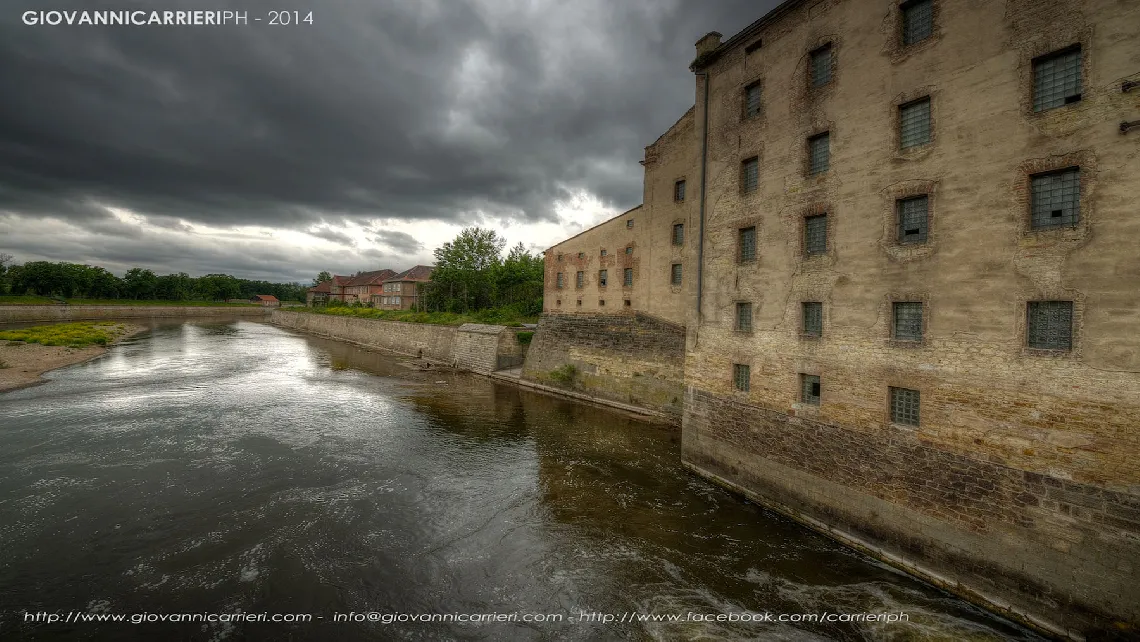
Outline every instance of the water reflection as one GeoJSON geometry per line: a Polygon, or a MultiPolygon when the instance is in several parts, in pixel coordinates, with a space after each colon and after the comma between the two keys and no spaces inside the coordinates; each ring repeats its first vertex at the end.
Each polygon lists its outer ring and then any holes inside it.
{"type": "Polygon", "coordinates": [[[48,375],[52,383],[0,396],[0,624],[5,639],[373,640],[378,639],[757,639],[820,640],[1032,639],[1029,634],[750,505],[686,473],[679,465],[678,433],[671,429],[472,376],[418,368],[416,362],[246,321],[160,323],[97,360],[48,375]],[[675,614],[766,610],[789,613],[906,611],[907,624],[554,623],[432,624],[333,623],[334,612],[535,612],[568,615],[581,611],[675,614]],[[134,612],[296,612],[325,617],[307,624],[24,624],[24,610],[134,612]]]}

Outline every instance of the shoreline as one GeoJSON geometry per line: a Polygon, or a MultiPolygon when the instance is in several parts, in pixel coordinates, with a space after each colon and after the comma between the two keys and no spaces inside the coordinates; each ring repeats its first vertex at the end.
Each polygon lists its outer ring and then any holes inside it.
{"type": "Polygon", "coordinates": [[[0,361],[7,366],[0,369],[0,394],[43,384],[49,382],[41,375],[54,370],[86,362],[106,354],[111,346],[148,328],[134,323],[116,322],[119,328],[111,332],[113,336],[106,346],[93,345],[80,348],[61,346],[46,346],[35,343],[17,343],[11,346],[7,341],[0,342],[0,361]]]}

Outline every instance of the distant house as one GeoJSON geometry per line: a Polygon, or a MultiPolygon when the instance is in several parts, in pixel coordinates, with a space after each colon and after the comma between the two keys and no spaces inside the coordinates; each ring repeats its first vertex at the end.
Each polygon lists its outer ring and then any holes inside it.
{"type": "Polygon", "coordinates": [[[364,272],[352,277],[341,277],[348,280],[343,284],[343,292],[342,301],[349,303],[357,302],[364,304],[371,301],[373,295],[379,294],[382,290],[382,285],[386,280],[397,276],[395,271],[387,269],[368,272],[364,272]]]}
{"type": "Polygon", "coordinates": [[[255,295],[250,298],[249,302],[268,307],[276,307],[280,306],[280,302],[274,295],[255,295]]]}
{"type": "Polygon", "coordinates": [[[372,295],[372,302],[375,308],[389,310],[404,310],[416,308],[419,302],[421,285],[430,281],[433,270],[431,266],[418,265],[398,275],[394,275],[383,282],[383,288],[381,293],[372,295]]]}
{"type": "Polygon", "coordinates": [[[306,300],[307,305],[311,306],[317,304],[324,304],[328,301],[331,290],[332,281],[323,281],[317,285],[308,289],[306,300]]]}

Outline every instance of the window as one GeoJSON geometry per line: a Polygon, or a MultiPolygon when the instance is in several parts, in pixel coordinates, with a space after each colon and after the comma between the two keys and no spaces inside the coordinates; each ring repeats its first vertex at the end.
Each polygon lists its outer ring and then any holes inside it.
{"type": "Polygon", "coordinates": [[[1039,301],[1028,303],[1028,317],[1027,338],[1029,347],[1038,349],[1057,350],[1071,350],[1072,344],[1072,333],[1073,303],[1069,301],[1039,301]]]}
{"type": "Polygon", "coordinates": [[[680,285],[682,282],[682,264],[672,264],[671,269],[671,285],[680,285]]]}
{"type": "Polygon", "coordinates": [[[684,242],[684,224],[673,224],[672,240],[672,244],[676,246],[681,246],[684,242]]]}
{"type": "Polygon", "coordinates": [[[1081,101],[1081,50],[1078,46],[1033,60],[1033,108],[1036,113],[1081,101]]]}
{"type": "Polygon", "coordinates": [[[562,301],[560,299],[555,301],[557,306],[561,306],[562,305],[562,301]]]}
{"type": "Polygon", "coordinates": [[[599,302],[599,306],[604,307],[605,305],[605,301],[604,299],[600,299],[599,302]]]}
{"type": "Polygon", "coordinates": [[[915,426],[919,425],[920,394],[918,390],[890,387],[890,413],[892,422],[902,424],[915,426]]]}
{"type": "Polygon", "coordinates": [[[802,305],[802,328],[803,334],[818,337],[822,334],[822,302],[804,302],[802,305]]]}
{"type": "Polygon", "coordinates": [[[900,144],[903,149],[929,144],[931,138],[930,101],[928,97],[903,105],[899,107],[900,125],[900,144]]]}
{"type": "Polygon", "coordinates": [[[743,192],[751,192],[757,189],[758,181],[758,157],[753,157],[743,161],[741,168],[741,188],[743,192]]]}
{"type": "Polygon", "coordinates": [[[584,271],[578,271],[576,274],[576,288],[582,288],[584,284],[584,271]]]}
{"type": "Polygon", "coordinates": [[[634,223],[633,219],[628,219],[626,223],[626,225],[627,229],[631,229],[634,227],[634,223]]]}
{"type": "Polygon", "coordinates": [[[893,317],[894,339],[904,341],[921,341],[923,337],[923,304],[919,302],[894,302],[893,307],[893,317]]]}
{"type": "Polygon", "coordinates": [[[629,246],[625,248],[625,252],[627,255],[631,255],[633,253],[633,249],[632,246],[629,246]]]}
{"type": "Polygon", "coordinates": [[[625,307],[631,307],[631,300],[627,299],[625,299],[624,302],[625,307]]]}
{"type": "Polygon", "coordinates": [[[756,229],[754,226],[748,228],[740,229],[738,233],[739,237],[739,259],[741,263],[756,261],[756,229]]]}
{"type": "Polygon", "coordinates": [[[558,289],[562,289],[564,286],[564,274],[560,272],[558,274],[557,272],[556,287],[558,289]]]}
{"type": "Polygon", "coordinates": [[[801,374],[801,401],[806,404],[815,405],[820,405],[821,388],[820,377],[815,375],[801,374]]]}
{"type": "Polygon", "coordinates": [[[814,176],[829,170],[829,132],[825,132],[808,139],[809,155],[809,174],[814,176]]]}
{"type": "Polygon", "coordinates": [[[743,364],[733,364],[733,379],[736,390],[746,392],[750,391],[750,366],[743,364]]]}
{"type": "Polygon", "coordinates": [[[898,242],[903,244],[910,243],[923,243],[927,241],[928,227],[928,196],[924,195],[897,201],[898,223],[898,242]]]}
{"type": "Polygon", "coordinates": [[[679,180],[675,182],[674,189],[674,202],[683,202],[685,199],[685,180],[679,180]]]}
{"type": "Polygon", "coordinates": [[[578,307],[582,306],[582,300],[580,299],[578,299],[576,303],[578,307]]]}
{"type": "Polygon", "coordinates": [[[805,218],[804,223],[804,244],[805,254],[810,256],[813,255],[825,254],[827,250],[827,214],[812,216],[805,218]]]}
{"type": "Polygon", "coordinates": [[[810,83],[812,87],[819,87],[825,85],[830,82],[832,75],[832,48],[830,43],[811,52],[810,57],[810,83]]]}
{"type": "Polygon", "coordinates": [[[761,106],[761,86],[758,81],[747,86],[744,91],[744,117],[749,118],[759,114],[761,106]]]}
{"type": "Polygon", "coordinates": [[[585,258],[585,256],[584,252],[579,252],[578,254],[578,258],[581,259],[585,258]]]}
{"type": "Polygon", "coordinates": [[[752,304],[747,302],[738,302],[736,305],[736,325],[735,330],[743,332],[751,332],[752,328],[752,304]]]}
{"type": "Polygon", "coordinates": [[[1075,226],[1079,220],[1080,180],[1080,169],[1075,167],[1056,172],[1031,176],[1031,228],[1035,230],[1067,226],[1075,226]]]}
{"type": "Polygon", "coordinates": [[[557,261],[560,262],[563,260],[563,256],[560,252],[558,255],[557,253],[557,261]]]}
{"type": "Polygon", "coordinates": [[[931,36],[933,31],[933,13],[932,0],[911,0],[901,5],[902,21],[902,29],[903,45],[909,45],[922,41],[931,36]]]}
{"type": "Polygon", "coordinates": [[[607,284],[607,270],[600,270],[599,272],[598,281],[599,287],[605,287],[607,284]]]}
{"type": "Polygon", "coordinates": [[[633,286],[633,268],[624,268],[623,282],[624,286],[633,286]]]}
{"type": "Polygon", "coordinates": [[[606,249],[602,249],[600,252],[600,256],[605,257],[603,256],[607,256],[607,252],[608,253],[606,249]]]}

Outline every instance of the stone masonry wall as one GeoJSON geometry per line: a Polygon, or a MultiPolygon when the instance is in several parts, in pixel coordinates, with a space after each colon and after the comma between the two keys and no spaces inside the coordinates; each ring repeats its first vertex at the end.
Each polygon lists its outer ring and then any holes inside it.
{"type": "Polygon", "coordinates": [[[684,328],[641,313],[621,314],[590,314],[546,314],[541,318],[523,367],[522,378],[546,385],[560,386],[601,398],[651,409],[680,419],[683,392],[684,328]],[[571,366],[575,373],[571,382],[558,377],[571,366]]]}
{"type": "Polygon", "coordinates": [[[503,326],[479,324],[464,324],[458,328],[454,348],[454,361],[457,367],[481,373],[489,373],[499,369],[498,364],[498,351],[500,334],[510,333],[513,339],[513,333],[503,326]]]}
{"type": "Polygon", "coordinates": [[[0,323],[16,323],[46,321],[53,322],[79,320],[175,317],[230,316],[267,317],[272,308],[256,306],[157,306],[103,305],[61,305],[22,305],[0,306],[0,323]]]}
{"type": "Polygon", "coordinates": [[[457,327],[449,326],[396,322],[343,316],[274,310],[271,319],[274,324],[331,338],[355,343],[368,347],[375,347],[410,356],[418,356],[449,365],[455,362],[454,348],[456,341],[457,327]]]}

